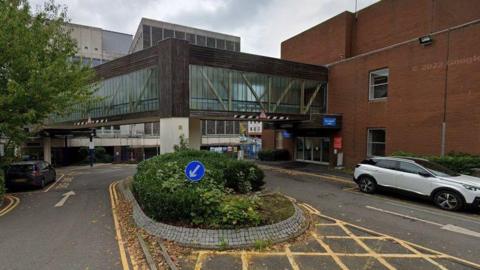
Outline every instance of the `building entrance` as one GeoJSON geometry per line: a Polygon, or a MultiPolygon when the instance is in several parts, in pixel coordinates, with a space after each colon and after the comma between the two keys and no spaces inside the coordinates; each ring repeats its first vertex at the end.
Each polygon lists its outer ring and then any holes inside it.
{"type": "Polygon", "coordinates": [[[304,161],[320,163],[329,164],[330,160],[330,137],[296,137],[296,160],[300,161],[304,161]]]}

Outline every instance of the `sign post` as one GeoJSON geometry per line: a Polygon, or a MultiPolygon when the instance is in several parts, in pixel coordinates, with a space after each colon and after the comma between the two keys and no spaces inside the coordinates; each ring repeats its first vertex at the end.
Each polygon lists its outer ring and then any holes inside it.
{"type": "Polygon", "coordinates": [[[204,177],[205,173],[205,168],[204,164],[199,161],[190,161],[185,168],[185,174],[188,180],[192,182],[198,182],[204,177]]]}

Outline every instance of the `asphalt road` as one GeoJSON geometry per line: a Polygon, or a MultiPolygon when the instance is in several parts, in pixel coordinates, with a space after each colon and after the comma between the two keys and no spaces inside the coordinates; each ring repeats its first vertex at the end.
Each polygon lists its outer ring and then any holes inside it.
{"type": "MultiPolygon", "coordinates": [[[[134,173],[134,166],[112,166],[107,167],[81,168],[67,174],[62,180],[46,192],[42,191],[25,192],[12,194],[21,200],[19,206],[4,216],[0,217],[0,269],[83,269],[121,269],[118,246],[116,240],[108,187],[111,182],[121,179],[134,173]],[[63,194],[70,191],[74,191],[75,195],[69,197],[62,207],[54,207],[63,198],[63,194]]],[[[56,173],[61,176],[62,170],[56,173]]]]}
{"type": "MultiPolygon", "coordinates": [[[[121,269],[118,246],[116,241],[108,188],[110,183],[133,174],[135,170],[135,166],[108,165],[94,168],[68,169],[65,177],[46,192],[38,191],[13,194],[21,199],[20,205],[6,215],[0,217],[0,269],[121,269]],[[62,199],[64,194],[70,191],[76,192],[60,207],[55,207],[62,199]]],[[[310,204],[320,210],[322,214],[352,223],[480,264],[480,234],[480,217],[479,212],[453,213],[440,210],[425,202],[391,194],[366,195],[356,191],[353,184],[313,176],[297,175],[266,171],[267,189],[280,191],[301,201],[310,204]]],[[[59,177],[63,171],[58,171],[59,177]]]]}
{"type": "Polygon", "coordinates": [[[266,171],[267,189],[274,191],[280,191],[288,195],[313,206],[320,210],[322,214],[352,223],[433,249],[454,256],[480,264],[480,216],[478,211],[469,211],[461,213],[454,213],[437,209],[428,202],[405,196],[401,196],[388,192],[372,195],[363,194],[357,190],[355,185],[332,179],[302,175],[293,175],[271,171],[266,171]]]}

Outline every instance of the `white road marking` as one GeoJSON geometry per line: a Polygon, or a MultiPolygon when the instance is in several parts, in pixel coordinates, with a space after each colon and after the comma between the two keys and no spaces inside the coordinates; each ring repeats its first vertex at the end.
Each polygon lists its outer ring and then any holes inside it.
{"type": "Polygon", "coordinates": [[[56,181],[52,184],[45,190],[43,191],[46,192],[47,192],[54,187],[57,183],[61,181],[61,179],[66,175],[62,174],[57,180],[56,178],[56,181]]]}
{"type": "MultiPolygon", "coordinates": [[[[428,213],[433,215],[437,215],[449,218],[452,218],[468,222],[471,222],[480,225],[480,220],[476,218],[448,212],[446,213],[442,213],[446,211],[431,208],[422,207],[408,203],[399,202],[393,201],[395,202],[387,201],[388,204],[400,207],[408,208],[417,211],[428,213]]],[[[478,216],[474,214],[473,214],[473,216],[478,216]]]]}
{"type": "Polygon", "coordinates": [[[395,212],[382,209],[370,206],[367,205],[366,208],[377,211],[408,219],[418,221],[432,225],[440,227],[443,230],[445,230],[453,232],[467,235],[475,237],[480,238],[480,233],[461,227],[450,224],[446,224],[446,225],[431,221],[426,220],[395,212]]]}
{"type": "Polygon", "coordinates": [[[65,192],[62,196],[64,197],[54,206],[57,207],[62,207],[65,203],[69,197],[75,195],[75,192],[74,191],[70,191],[66,193],[65,192]]]}

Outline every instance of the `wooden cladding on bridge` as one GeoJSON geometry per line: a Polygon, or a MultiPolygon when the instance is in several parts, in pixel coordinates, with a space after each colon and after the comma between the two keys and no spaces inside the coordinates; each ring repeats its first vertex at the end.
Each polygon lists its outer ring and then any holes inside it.
{"type": "Polygon", "coordinates": [[[323,81],[327,81],[328,77],[328,68],[321,66],[311,65],[288,61],[278,59],[274,58],[249,54],[209,48],[194,45],[190,45],[190,64],[225,68],[248,72],[252,72],[291,77],[301,79],[323,81]]]}

